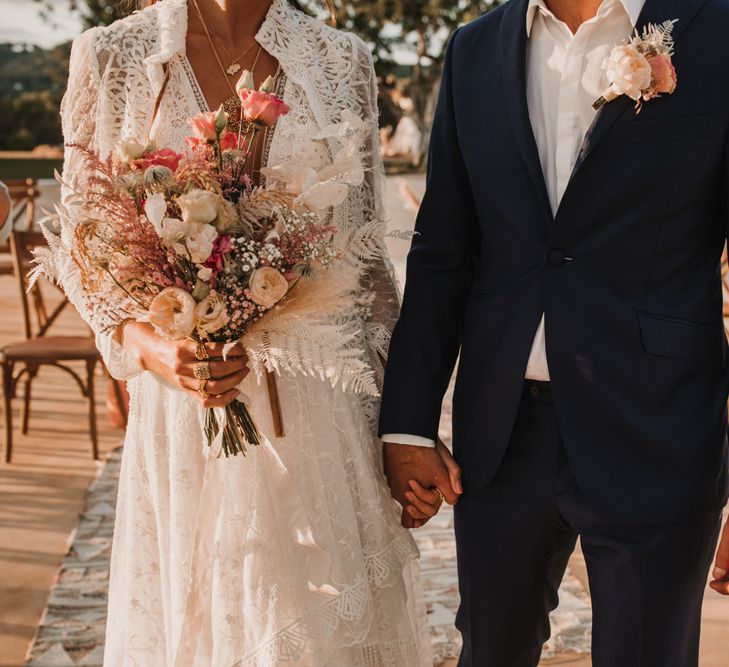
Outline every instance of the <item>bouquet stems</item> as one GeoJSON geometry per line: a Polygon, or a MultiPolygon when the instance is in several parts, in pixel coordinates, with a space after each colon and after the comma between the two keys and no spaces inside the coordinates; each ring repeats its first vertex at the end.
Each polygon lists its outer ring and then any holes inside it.
{"type": "Polygon", "coordinates": [[[235,400],[225,408],[225,418],[222,427],[222,435],[220,431],[221,427],[213,409],[208,409],[206,415],[205,430],[209,446],[211,446],[220,434],[221,439],[222,452],[226,457],[246,454],[248,445],[256,446],[260,445],[261,439],[260,433],[245,403],[235,400]]]}

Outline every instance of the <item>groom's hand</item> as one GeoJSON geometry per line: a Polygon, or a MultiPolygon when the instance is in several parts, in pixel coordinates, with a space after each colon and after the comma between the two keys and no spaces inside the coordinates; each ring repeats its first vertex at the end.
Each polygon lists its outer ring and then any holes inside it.
{"type": "Polygon", "coordinates": [[[711,588],[723,595],[729,595],[729,519],[724,528],[718,549],[716,558],[715,567],[712,575],[714,580],[709,583],[711,588]]]}
{"type": "MultiPolygon", "coordinates": [[[[457,491],[453,488],[448,468],[442,457],[435,448],[387,443],[384,443],[384,457],[385,471],[392,496],[403,506],[402,523],[405,528],[420,527],[434,514],[424,512],[417,499],[422,498],[427,490],[438,489],[446,502],[454,506],[458,500],[460,489],[457,491]]],[[[432,492],[437,496],[437,492],[432,492]]]]}

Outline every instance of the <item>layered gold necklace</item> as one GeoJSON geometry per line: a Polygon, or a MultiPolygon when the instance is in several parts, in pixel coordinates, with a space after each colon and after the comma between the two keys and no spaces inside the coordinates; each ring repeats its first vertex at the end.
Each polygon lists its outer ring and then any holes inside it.
{"type": "MultiPolygon", "coordinates": [[[[233,59],[221,43],[221,47],[231,61],[230,65],[226,68],[215,46],[212,33],[207,26],[197,0],[191,0],[194,7],[221,73],[231,92],[231,96],[223,101],[223,107],[228,116],[228,129],[235,133],[246,133],[248,123],[242,120],[242,105],[238,94],[229,77],[238,73],[242,68],[240,62],[252,49],[257,44],[256,40],[237,58],[233,59]]],[[[262,53],[262,46],[260,45],[250,70],[253,75],[262,53]]]]}

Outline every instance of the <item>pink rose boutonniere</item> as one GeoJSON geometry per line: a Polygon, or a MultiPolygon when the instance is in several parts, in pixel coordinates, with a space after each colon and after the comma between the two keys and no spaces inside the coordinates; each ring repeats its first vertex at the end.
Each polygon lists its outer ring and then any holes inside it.
{"type": "Polygon", "coordinates": [[[626,95],[635,101],[636,114],[642,110],[642,103],[665,94],[673,94],[677,86],[677,74],[672,62],[674,51],[673,29],[678,20],[671,20],[659,25],[649,24],[640,35],[637,31],[630,42],[615,46],[603,64],[610,86],[593,105],[596,110],[621,96],[626,95]]]}

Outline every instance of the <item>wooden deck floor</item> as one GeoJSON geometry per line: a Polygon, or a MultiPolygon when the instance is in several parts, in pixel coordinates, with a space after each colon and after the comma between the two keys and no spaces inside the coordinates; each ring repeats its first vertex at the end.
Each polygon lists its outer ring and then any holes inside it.
{"type": "MultiPolygon", "coordinates": [[[[42,370],[35,384],[29,435],[23,436],[16,430],[12,465],[0,465],[0,667],[18,667],[22,664],[46,603],[50,587],[56,575],[70,535],[76,524],[78,513],[82,510],[87,487],[96,474],[97,466],[90,458],[90,444],[86,426],[86,404],[72,379],[60,370],[48,368],[42,370]]],[[[23,338],[19,304],[14,279],[0,275],[0,345],[23,338]]],[[[106,380],[99,376],[97,387],[101,455],[120,444],[123,432],[110,426],[105,413],[106,380]]],[[[57,324],[59,334],[73,334],[83,332],[85,328],[74,311],[70,307],[57,324]]],[[[18,420],[18,405],[15,412],[16,424],[18,420]]]]}

